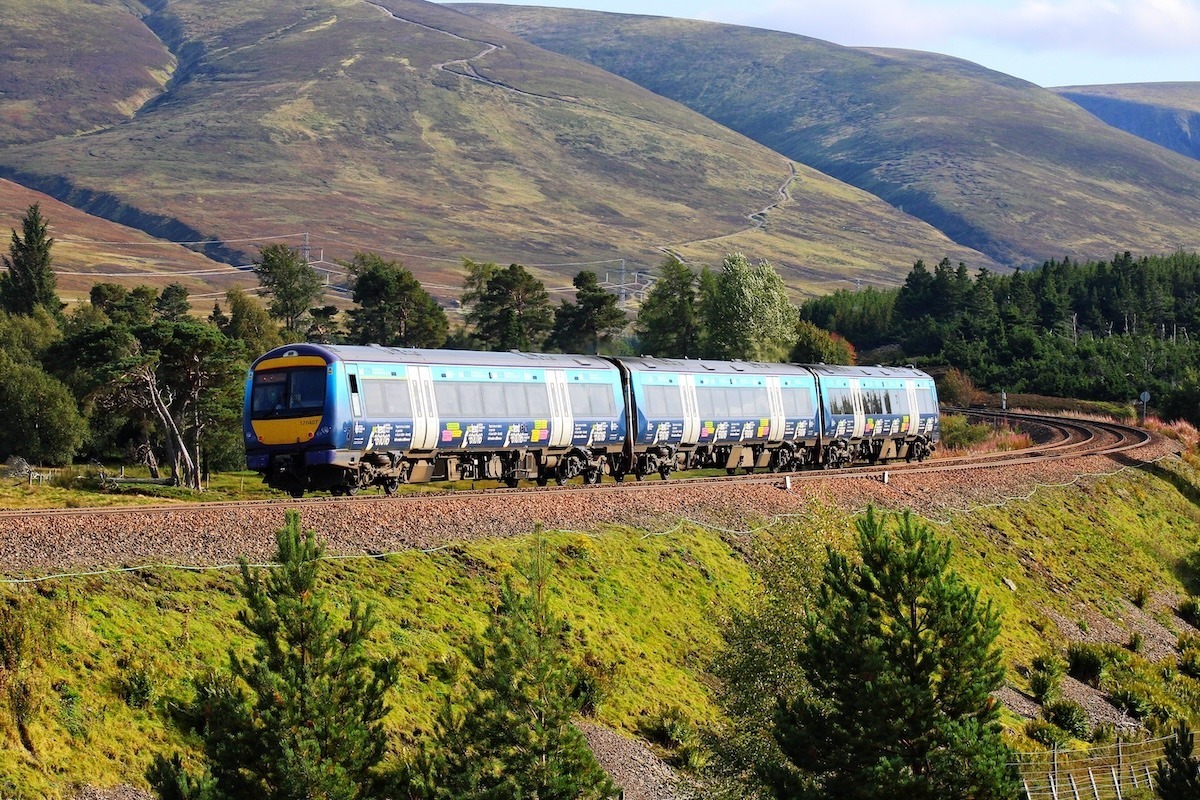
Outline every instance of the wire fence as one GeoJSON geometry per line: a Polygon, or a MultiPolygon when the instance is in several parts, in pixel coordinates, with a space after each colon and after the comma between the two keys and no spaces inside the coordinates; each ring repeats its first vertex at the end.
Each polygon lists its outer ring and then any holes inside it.
{"type": "Polygon", "coordinates": [[[1019,754],[1015,763],[1020,773],[1025,794],[1029,800],[1121,800],[1137,793],[1144,794],[1153,789],[1159,760],[1163,758],[1165,745],[1174,735],[1137,742],[1123,742],[1077,750],[1054,750],[1019,754]]]}

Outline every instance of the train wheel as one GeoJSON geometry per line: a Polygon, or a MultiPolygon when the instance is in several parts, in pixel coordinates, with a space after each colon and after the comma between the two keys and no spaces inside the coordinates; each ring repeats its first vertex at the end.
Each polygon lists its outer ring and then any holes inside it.
{"type": "Polygon", "coordinates": [[[536,479],[536,483],[539,487],[543,487],[548,484],[549,478],[546,474],[540,472],[536,479]]]}
{"type": "Polygon", "coordinates": [[[508,488],[514,488],[518,487],[519,483],[519,479],[516,477],[506,477],[503,479],[505,484],[508,488]]]}
{"type": "Polygon", "coordinates": [[[671,467],[667,465],[664,465],[659,468],[658,472],[660,476],[661,480],[667,480],[672,472],[671,467]]]}
{"type": "Polygon", "coordinates": [[[588,485],[597,485],[601,483],[602,473],[600,469],[588,469],[584,474],[584,483],[588,485]]]}
{"type": "Polygon", "coordinates": [[[385,494],[390,497],[397,494],[400,481],[394,477],[386,480],[383,486],[385,494]]]}
{"type": "Polygon", "coordinates": [[[737,468],[726,468],[727,475],[732,476],[737,474],[737,468]]]}
{"type": "Polygon", "coordinates": [[[302,498],[306,491],[302,488],[296,487],[289,490],[289,494],[294,498],[302,498]]]}
{"type": "Polygon", "coordinates": [[[614,480],[618,483],[624,482],[626,475],[626,473],[622,471],[617,471],[613,473],[614,480]]]}
{"type": "Polygon", "coordinates": [[[351,496],[358,494],[360,486],[355,485],[348,485],[344,487],[344,494],[351,496]]]}
{"type": "Polygon", "coordinates": [[[344,487],[340,485],[335,485],[330,488],[331,496],[338,497],[344,495],[345,493],[344,487]]]}

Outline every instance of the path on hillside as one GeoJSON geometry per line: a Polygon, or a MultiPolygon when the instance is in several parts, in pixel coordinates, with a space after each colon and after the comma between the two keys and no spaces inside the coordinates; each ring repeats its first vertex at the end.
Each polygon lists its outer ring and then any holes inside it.
{"type": "MultiPolygon", "coordinates": [[[[474,39],[416,20],[398,15],[386,7],[371,0],[362,0],[366,4],[374,7],[393,20],[417,26],[458,40],[484,46],[479,52],[470,57],[450,60],[434,64],[434,69],[476,81],[496,88],[532,98],[560,102],[661,126],[671,127],[661,120],[618,112],[572,98],[529,91],[480,74],[473,63],[498,51],[507,49],[505,45],[487,41],[474,39]]],[[[686,261],[671,249],[720,240],[765,227],[769,213],[791,201],[790,187],[798,179],[794,163],[787,159],[789,174],[776,192],[778,199],[759,210],[745,215],[753,225],[723,234],[671,245],[659,246],[659,250],[682,261],[686,261]]],[[[686,131],[690,134],[717,140],[717,138],[699,131],[686,131]]]]}
{"type": "Polygon", "coordinates": [[[790,172],[776,192],[777,199],[760,210],[744,216],[754,224],[726,234],[689,241],[672,245],[665,245],[658,248],[667,255],[680,261],[686,263],[687,259],[677,252],[676,248],[687,247],[728,238],[765,227],[770,213],[792,201],[791,187],[798,179],[795,164],[790,158],[786,162],[790,172]]]}

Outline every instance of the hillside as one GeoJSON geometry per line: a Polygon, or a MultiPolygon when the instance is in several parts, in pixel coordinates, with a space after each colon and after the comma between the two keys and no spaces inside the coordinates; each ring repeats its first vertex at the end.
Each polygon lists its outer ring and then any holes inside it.
{"type": "Polygon", "coordinates": [[[256,276],[210,259],[183,246],[157,239],[143,232],[101,219],[9,181],[0,179],[0,233],[6,245],[12,230],[20,232],[23,218],[31,204],[38,204],[54,241],[52,266],[56,273],[58,295],[68,303],[86,297],[96,282],[113,282],[128,286],[147,284],[160,289],[175,281],[187,288],[194,308],[207,314],[216,300],[221,299],[229,288],[253,289],[258,284],[256,276]]]}
{"type": "Polygon", "coordinates": [[[923,52],[845,47],[807,37],[750,28],[665,18],[501,5],[455,4],[456,8],[506,28],[536,44],[594,64],[680,102],[792,158],[874,194],[933,225],[954,240],[1012,266],[1039,263],[1049,257],[1106,258],[1118,251],[1163,252],[1200,247],[1199,164],[1112,128],[1053,92],[959,59],[923,52]]]}
{"type": "MultiPolygon", "coordinates": [[[[400,259],[444,297],[458,294],[461,257],[528,264],[562,284],[586,262],[601,270],[648,269],[661,262],[666,248],[713,264],[732,249],[776,262],[795,291],[825,291],[836,281],[898,282],[915,259],[948,257],[976,264],[993,262],[867,194],[804,167],[794,180],[789,160],[687,109],[613,75],[534,46],[482,22],[423,0],[248,3],[229,0],[180,0],[151,4],[143,21],[131,16],[113,30],[118,37],[135,22],[161,39],[176,65],[164,92],[121,123],[94,132],[29,143],[29,129],[11,133],[0,151],[0,175],[91,213],[174,241],[228,240],[206,252],[231,263],[246,263],[256,250],[234,240],[257,242],[307,232],[317,255],[331,261],[365,249],[400,259]]],[[[67,7],[40,1],[20,7],[44,15],[50,28],[73,14],[67,7]]],[[[73,99],[72,103],[110,113],[119,90],[73,99]]],[[[51,39],[39,58],[58,61],[63,46],[51,39]]],[[[126,59],[126,49],[113,43],[114,61],[126,59]]],[[[0,29],[0,52],[8,45],[8,32],[0,29]]],[[[126,5],[102,3],[109,13],[126,5]]]]}
{"type": "Polygon", "coordinates": [[[131,4],[115,0],[94,0],[85,4],[66,0],[21,0],[0,5],[0,144],[33,142],[106,128],[127,120],[137,108],[160,93],[175,68],[175,58],[138,17],[130,13],[131,4]]]}
{"type": "Polygon", "coordinates": [[[1091,86],[1071,86],[1052,89],[1058,94],[1076,103],[1110,125],[1194,159],[1200,159],[1200,83],[1173,82],[1091,86]]]}
{"type": "MultiPolygon", "coordinates": [[[[696,489],[683,504],[667,485],[635,496],[662,509],[635,526],[578,511],[589,506],[573,496],[546,513],[578,517],[543,535],[554,564],[552,604],[570,622],[572,655],[603,687],[593,722],[652,741],[673,709],[692,725],[709,726],[722,720],[709,668],[722,643],[721,621],[754,600],[752,572],[767,551],[819,565],[826,545],[847,547],[855,511],[869,498],[894,509],[916,502],[916,511],[954,544],[954,566],[1002,615],[1001,642],[1009,669],[1006,702],[1037,714],[1028,696],[1028,668],[1034,657],[1076,641],[1111,643],[1131,666],[1107,674],[1099,691],[1072,683],[1087,698],[1090,723],[1124,717],[1110,703],[1117,694],[1162,708],[1195,701],[1197,682],[1174,664],[1176,635],[1195,631],[1171,612],[1197,584],[1195,552],[1200,535],[1197,462],[1190,455],[1132,469],[1104,459],[1079,470],[1072,481],[1059,466],[997,472],[986,486],[900,476],[888,487],[873,481],[839,482],[829,494],[789,493],[770,486],[696,489]],[[1138,634],[1138,653],[1127,644],[1138,634]]],[[[165,566],[92,575],[91,568],[152,562],[228,565],[231,546],[257,560],[272,548],[270,526],[248,527],[236,537],[162,535],[153,540],[112,532],[100,563],[79,562],[100,534],[84,537],[83,548],[57,546],[82,575],[63,575],[30,588],[0,586],[0,598],[36,604],[48,629],[56,631],[55,645],[35,666],[39,702],[29,730],[47,771],[19,746],[7,713],[0,716],[12,746],[0,750],[0,793],[20,799],[68,797],[79,783],[144,785],[143,771],[153,755],[196,746],[177,729],[177,712],[196,691],[188,678],[225,665],[230,648],[248,647],[248,635],[234,620],[241,603],[233,570],[193,571],[165,566]],[[115,554],[128,546],[157,554],[130,561],[115,554]]],[[[426,734],[469,638],[487,623],[501,577],[534,548],[533,514],[497,530],[470,524],[496,512],[464,500],[461,530],[444,540],[422,534],[407,545],[391,532],[334,524],[335,508],[311,510],[305,520],[340,557],[321,567],[340,616],[351,597],[376,605],[380,615],[374,652],[395,655],[401,665],[402,681],[388,697],[393,710],[387,725],[398,748],[426,734]]],[[[0,571],[6,576],[65,572],[64,565],[21,566],[29,547],[13,532],[0,571]]],[[[1021,716],[1011,711],[1004,717],[1018,749],[1032,750],[1021,716]]]]}

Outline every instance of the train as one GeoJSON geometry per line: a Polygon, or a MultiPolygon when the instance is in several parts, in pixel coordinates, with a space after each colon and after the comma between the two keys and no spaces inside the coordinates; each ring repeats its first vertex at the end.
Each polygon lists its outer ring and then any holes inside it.
{"type": "Polygon", "coordinates": [[[261,472],[267,485],[299,497],[313,490],[348,496],[372,486],[394,495],[401,484],[433,481],[494,479],[512,487],[522,480],[562,484],[578,476],[587,484],[599,483],[606,474],[617,481],[705,468],[781,472],[927,458],[934,452],[941,432],[936,387],[930,375],[912,367],[850,366],[510,352],[487,352],[297,343],[273,349],[253,361],[246,378],[243,427],[248,468],[261,472]]]}

